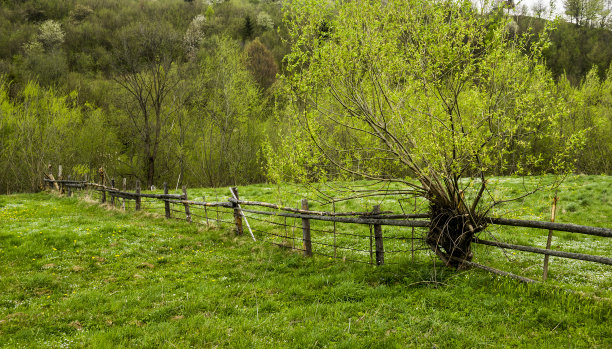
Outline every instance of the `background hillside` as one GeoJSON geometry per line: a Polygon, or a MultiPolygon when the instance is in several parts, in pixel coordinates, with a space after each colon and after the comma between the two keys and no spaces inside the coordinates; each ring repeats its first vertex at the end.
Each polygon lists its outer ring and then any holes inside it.
{"type": "MultiPolygon", "coordinates": [[[[4,0],[0,7],[0,186],[4,192],[37,190],[40,186],[40,174],[50,163],[74,169],[73,176],[92,175],[102,166],[112,176],[139,179],[148,185],[169,182],[211,186],[276,180],[270,170],[277,156],[292,158],[286,148],[292,137],[300,131],[294,116],[299,108],[292,100],[281,77],[287,73],[283,58],[290,50],[281,1],[266,0],[196,1],[167,0],[163,1],[128,0],[14,1],[4,0]]],[[[560,135],[585,133],[583,150],[576,163],[576,172],[595,174],[612,173],[612,75],[609,70],[612,54],[612,33],[606,28],[560,21],[550,35],[550,44],[542,55],[557,84],[556,97],[564,101],[567,109],[559,118],[560,135]]],[[[512,16],[511,36],[542,32],[547,21],[529,16],[506,14],[512,16]]],[[[300,149],[301,158],[294,159],[303,169],[325,168],[325,176],[337,176],[313,150],[300,149]]],[[[501,15],[494,11],[482,17],[501,15]]]]}

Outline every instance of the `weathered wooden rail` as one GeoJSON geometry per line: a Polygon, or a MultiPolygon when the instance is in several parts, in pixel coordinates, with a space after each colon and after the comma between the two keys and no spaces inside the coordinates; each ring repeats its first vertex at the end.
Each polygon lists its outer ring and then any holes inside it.
{"type": "MultiPolygon", "coordinates": [[[[385,239],[391,238],[383,234],[383,226],[425,228],[430,227],[429,215],[424,213],[410,214],[397,214],[390,211],[381,211],[379,206],[368,212],[330,212],[309,210],[307,199],[302,200],[301,208],[285,207],[277,204],[239,199],[237,188],[231,188],[232,196],[225,201],[188,200],[187,188],[183,186],[181,194],[170,194],[166,183],[164,183],[164,194],[141,193],[140,184],[136,182],[136,189],[132,192],[126,191],[126,180],[123,181],[123,191],[116,188],[112,179],[111,186],[83,181],[45,178],[44,182],[51,188],[88,189],[100,192],[100,202],[105,204],[107,194],[111,198],[110,203],[115,206],[116,199],[123,199],[121,206],[125,210],[125,200],[135,200],[135,210],[141,210],[141,199],[151,199],[163,202],[166,219],[172,217],[171,211],[184,212],[170,209],[171,204],[183,206],[186,221],[192,222],[192,216],[205,218],[206,224],[212,221],[235,225],[236,234],[243,234],[243,219],[254,241],[256,237],[253,232],[286,240],[292,240],[291,249],[303,251],[306,256],[317,254],[337,258],[336,249],[352,250],[370,255],[370,263],[374,265],[374,257],[377,265],[385,264],[385,253],[411,252],[414,256],[414,240],[423,240],[414,236],[402,238],[413,241],[411,251],[385,251],[385,239]],[[369,238],[363,235],[338,232],[335,224],[356,224],[370,226],[370,251],[337,245],[336,235],[369,238]],[[264,231],[251,228],[248,218],[285,228],[285,235],[273,231],[264,231]],[[290,237],[287,233],[287,228],[291,228],[294,233],[296,229],[295,222],[292,227],[285,222],[288,219],[301,220],[302,237],[290,237]],[[310,231],[333,233],[333,244],[317,241],[310,231]],[[311,221],[333,222],[333,231],[325,231],[311,227],[311,221]],[[313,251],[313,244],[333,248],[333,255],[313,251]],[[222,220],[219,216],[219,209],[226,209],[233,214],[233,220],[222,220]],[[191,207],[201,207],[204,211],[204,217],[191,213],[191,207]],[[285,223],[266,221],[263,217],[283,217],[285,223]],[[210,215],[208,209],[216,208],[216,219],[210,215]],[[301,243],[301,247],[295,245],[296,241],[301,243]]],[[[582,234],[601,237],[612,237],[612,228],[592,227],[573,224],[499,218],[486,218],[486,224],[531,228],[582,234]]],[[[598,263],[612,266],[612,258],[586,254],[545,249],[529,246],[483,240],[475,237],[473,243],[513,250],[598,263]]],[[[529,282],[533,280],[468,261],[462,261],[467,265],[481,268],[488,271],[529,282]]],[[[288,244],[271,241],[271,243],[287,248],[288,244]]]]}
{"type": "Polygon", "coordinates": [[[502,218],[489,218],[488,221],[490,224],[520,227],[541,229],[559,231],[605,237],[612,237],[612,229],[600,227],[583,226],[574,224],[550,222],[526,220],[521,220],[502,218]]]}

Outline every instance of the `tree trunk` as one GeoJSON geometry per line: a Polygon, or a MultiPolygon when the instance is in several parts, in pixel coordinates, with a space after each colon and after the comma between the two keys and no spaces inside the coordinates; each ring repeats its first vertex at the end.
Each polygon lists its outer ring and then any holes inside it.
{"type": "Polygon", "coordinates": [[[429,230],[426,241],[433,251],[444,261],[447,266],[451,266],[460,269],[465,267],[463,261],[471,261],[473,255],[471,249],[471,243],[475,234],[483,230],[486,226],[483,220],[479,218],[476,212],[465,204],[463,197],[457,189],[457,195],[444,193],[449,196],[448,200],[441,199],[442,193],[432,196],[440,198],[439,200],[430,200],[430,210],[431,220],[429,230]],[[457,196],[452,199],[449,198],[457,196]]]}
{"type": "Polygon", "coordinates": [[[155,159],[153,156],[148,156],[147,159],[147,186],[149,189],[154,185],[154,181],[155,159]]]}

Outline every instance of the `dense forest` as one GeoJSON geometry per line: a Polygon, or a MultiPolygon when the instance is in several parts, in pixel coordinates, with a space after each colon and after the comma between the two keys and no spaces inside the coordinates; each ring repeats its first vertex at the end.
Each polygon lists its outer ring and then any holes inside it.
{"type": "MultiPolygon", "coordinates": [[[[0,9],[0,183],[1,192],[37,191],[48,165],[62,164],[72,176],[95,175],[101,166],[110,176],[138,179],[148,186],[165,182],[198,186],[211,186],[308,179],[339,179],[352,173],[340,170],[322,151],[306,141],[308,125],[294,116],[305,111],[299,84],[292,83],[301,73],[296,31],[294,2],[269,0],[156,0],[3,0],[0,9]]],[[[552,136],[535,140],[509,139],[511,150],[486,171],[496,175],[543,172],[535,159],[525,168],[515,159],[543,153],[552,158],[561,155],[545,149],[559,147],[559,139],[574,139],[578,155],[572,159],[573,170],[579,173],[612,174],[612,33],[607,25],[598,26],[562,20],[551,21],[494,6],[481,15],[484,39],[503,23],[506,41],[522,42],[523,56],[545,64],[546,69],[528,89],[545,93],[546,104],[512,109],[516,111],[550,111],[552,136]]],[[[382,165],[348,152],[334,155],[345,162],[400,176],[412,174],[391,162],[382,165]]],[[[330,24],[333,13],[316,23],[319,39],[341,32],[330,24]]],[[[360,143],[346,133],[333,134],[334,141],[346,144],[360,143]]],[[[522,99],[514,102],[528,104],[542,101],[522,99]]]]}

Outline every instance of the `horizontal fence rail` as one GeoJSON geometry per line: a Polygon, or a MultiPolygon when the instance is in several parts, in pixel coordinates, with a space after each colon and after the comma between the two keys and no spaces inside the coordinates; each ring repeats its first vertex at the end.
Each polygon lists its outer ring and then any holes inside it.
{"type": "Polygon", "coordinates": [[[371,225],[385,225],[392,226],[415,227],[429,227],[430,223],[429,221],[415,221],[405,220],[407,221],[378,218],[353,218],[337,216],[324,216],[308,214],[298,214],[279,212],[261,211],[242,208],[242,211],[255,214],[304,219],[342,223],[349,223],[371,225]]]}
{"type": "Polygon", "coordinates": [[[574,259],[599,263],[603,264],[612,265],[612,258],[605,257],[601,256],[596,256],[585,254],[568,252],[537,248],[529,246],[511,244],[507,243],[490,241],[478,239],[473,239],[472,242],[479,244],[504,248],[521,251],[541,254],[554,256],[558,257],[574,259]]]}
{"type": "MultiPolygon", "coordinates": [[[[49,176],[43,180],[46,186],[64,191],[70,196],[72,189],[92,189],[100,193],[100,203],[106,203],[106,195],[110,196],[110,205],[120,205],[125,211],[127,199],[135,201],[134,210],[163,211],[166,218],[184,219],[172,216],[177,213],[185,216],[185,220],[202,224],[224,224],[232,226],[238,235],[244,234],[243,220],[251,237],[277,246],[303,252],[307,256],[318,255],[347,261],[380,265],[389,264],[387,255],[411,253],[413,260],[415,251],[431,250],[421,233],[415,233],[415,228],[430,228],[429,213],[399,214],[389,211],[381,211],[378,206],[372,211],[336,212],[332,212],[309,210],[307,200],[303,200],[301,207],[287,207],[271,203],[245,200],[240,199],[237,188],[230,188],[231,196],[225,201],[213,201],[188,199],[187,188],[183,187],[182,194],[170,194],[164,182],[164,194],[142,193],[138,182],[134,192],[126,191],[126,181],[123,179],[123,190],[115,188],[113,179],[110,186],[86,181],[55,179],[49,176]],[[410,235],[383,234],[383,225],[399,229],[412,228],[410,235]],[[341,229],[336,224],[353,224],[369,227],[369,232],[341,229]],[[338,250],[351,252],[351,255],[339,255],[338,250]],[[329,224],[324,228],[320,228],[323,223],[329,224]],[[328,226],[333,222],[333,228],[328,226]]],[[[612,229],[561,223],[486,217],[485,224],[542,229],[604,237],[612,237],[612,229]]],[[[473,238],[473,243],[506,249],[612,265],[612,258],[585,254],[552,250],[473,238]]],[[[534,280],[469,261],[462,261],[466,265],[476,267],[527,282],[534,280]]]]}
{"type": "Polygon", "coordinates": [[[545,222],[541,221],[521,220],[502,218],[488,218],[487,221],[491,224],[521,227],[541,229],[560,231],[605,237],[612,237],[612,229],[597,227],[584,226],[580,225],[565,223],[545,222]]]}

